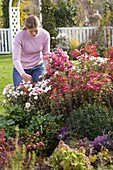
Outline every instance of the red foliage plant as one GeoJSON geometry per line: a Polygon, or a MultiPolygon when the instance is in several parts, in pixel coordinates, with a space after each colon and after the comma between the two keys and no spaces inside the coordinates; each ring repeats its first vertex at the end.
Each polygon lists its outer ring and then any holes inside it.
{"type": "Polygon", "coordinates": [[[10,160],[9,161],[10,155],[14,153],[14,147],[15,149],[14,144],[15,139],[13,138],[9,138],[9,140],[6,140],[5,135],[4,129],[0,129],[0,169],[3,169],[7,162],[8,164],[10,160]]]}

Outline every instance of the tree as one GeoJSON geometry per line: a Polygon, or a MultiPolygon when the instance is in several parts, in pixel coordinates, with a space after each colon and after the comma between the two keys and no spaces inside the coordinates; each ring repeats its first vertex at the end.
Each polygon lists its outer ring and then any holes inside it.
{"type": "Polygon", "coordinates": [[[55,3],[51,3],[51,0],[42,0],[42,22],[43,28],[44,28],[50,32],[51,37],[52,37],[56,36],[57,32],[56,34],[56,23],[55,14],[54,16],[56,8],[54,4],[55,3]]]}
{"type": "Polygon", "coordinates": [[[2,1],[0,1],[0,27],[3,27],[3,16],[2,5],[2,1]]]}
{"type": "Polygon", "coordinates": [[[109,0],[106,0],[106,1],[103,6],[103,20],[102,25],[111,26],[113,26],[113,2],[109,0]]]}
{"type": "Polygon", "coordinates": [[[55,15],[56,21],[56,26],[59,27],[69,27],[74,26],[78,24],[77,15],[78,17],[78,12],[76,4],[76,0],[58,0],[56,7],[55,15]]]}
{"type": "Polygon", "coordinates": [[[48,31],[49,31],[51,39],[51,49],[54,49],[55,45],[56,47],[56,42],[55,38],[57,35],[56,23],[55,14],[54,16],[56,8],[55,4],[50,1],[52,0],[42,0],[42,12],[41,10],[42,14],[42,24],[43,28],[47,30],[48,31]]]}
{"type": "Polygon", "coordinates": [[[3,26],[4,28],[8,28],[9,26],[9,0],[2,0],[2,6],[3,16],[2,20],[3,18],[3,26]]]}

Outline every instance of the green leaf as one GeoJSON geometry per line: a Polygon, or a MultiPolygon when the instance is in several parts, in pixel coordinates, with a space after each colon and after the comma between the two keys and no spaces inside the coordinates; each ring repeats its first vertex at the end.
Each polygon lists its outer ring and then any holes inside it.
{"type": "Polygon", "coordinates": [[[7,125],[14,125],[15,123],[16,122],[12,120],[14,119],[10,119],[7,121],[7,125]]]}

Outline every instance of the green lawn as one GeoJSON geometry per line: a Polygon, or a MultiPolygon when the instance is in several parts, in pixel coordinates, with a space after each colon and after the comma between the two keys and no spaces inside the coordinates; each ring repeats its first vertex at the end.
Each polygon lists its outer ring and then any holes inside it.
{"type": "Polygon", "coordinates": [[[12,81],[12,68],[13,70],[12,58],[11,54],[7,55],[1,55],[0,53],[0,114],[4,113],[3,112],[3,108],[2,105],[3,99],[2,92],[4,88],[6,85],[14,83],[12,81]]]}

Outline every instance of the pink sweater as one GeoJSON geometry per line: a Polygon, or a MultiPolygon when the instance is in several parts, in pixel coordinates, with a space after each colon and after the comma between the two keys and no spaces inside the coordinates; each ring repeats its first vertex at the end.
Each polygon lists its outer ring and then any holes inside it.
{"type": "Polygon", "coordinates": [[[50,52],[50,34],[45,29],[41,28],[40,27],[39,32],[35,37],[31,36],[27,33],[27,30],[20,30],[16,35],[14,39],[13,56],[13,63],[15,68],[17,69],[21,76],[22,76],[23,73],[25,73],[24,69],[30,69],[34,67],[43,62],[43,56],[50,52]]]}

